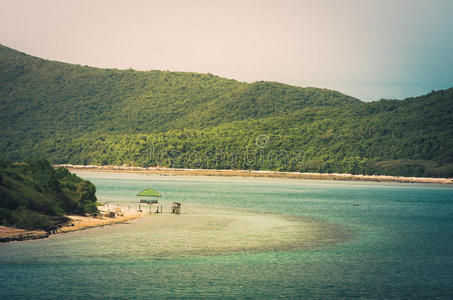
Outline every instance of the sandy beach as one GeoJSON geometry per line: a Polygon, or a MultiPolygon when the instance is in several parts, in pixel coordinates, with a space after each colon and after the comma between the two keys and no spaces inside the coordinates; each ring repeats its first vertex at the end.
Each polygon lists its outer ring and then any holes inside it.
{"type": "Polygon", "coordinates": [[[142,215],[142,213],[130,210],[130,211],[125,210],[123,216],[115,216],[115,218],[110,218],[105,216],[101,218],[97,217],[74,215],[66,215],[70,220],[69,222],[52,233],[42,230],[29,230],[10,227],[0,226],[0,242],[22,241],[46,238],[53,234],[58,234],[98,227],[121,223],[138,218],[142,215]]]}
{"type": "Polygon", "coordinates": [[[140,173],[147,174],[156,174],[166,176],[229,176],[252,177],[266,177],[292,179],[334,180],[351,181],[395,182],[404,183],[426,183],[453,184],[453,178],[437,178],[415,177],[390,176],[376,175],[361,175],[330,173],[310,173],[290,172],[268,171],[238,170],[225,170],[203,169],[184,169],[157,167],[140,167],[118,166],[77,165],[65,164],[61,164],[54,167],[65,167],[72,171],[108,172],[140,173]]]}
{"type": "Polygon", "coordinates": [[[132,213],[122,216],[117,216],[114,218],[102,217],[104,218],[97,218],[86,216],[70,215],[68,216],[71,220],[69,224],[60,228],[55,232],[56,234],[69,232],[87,229],[97,227],[121,223],[131,220],[135,219],[141,216],[141,213],[132,213]]]}

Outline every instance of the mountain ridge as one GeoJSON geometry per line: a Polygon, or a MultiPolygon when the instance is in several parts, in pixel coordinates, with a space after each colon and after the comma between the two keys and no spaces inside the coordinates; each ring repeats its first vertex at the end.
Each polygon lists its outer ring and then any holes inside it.
{"type": "Polygon", "coordinates": [[[370,173],[383,172],[388,175],[452,176],[452,111],[453,88],[402,100],[382,100],[374,102],[364,102],[333,90],[297,87],[280,83],[263,81],[245,83],[212,75],[186,72],[146,71],[103,69],[42,60],[0,45],[0,114],[3,130],[0,134],[0,152],[5,158],[16,161],[31,156],[48,157],[53,163],[156,165],[212,168],[269,169],[296,171],[370,173]],[[251,149],[256,152],[293,153],[279,162],[271,163],[269,158],[260,162],[248,163],[244,156],[251,149]],[[262,134],[268,136],[266,147],[259,147],[255,139],[262,134]],[[218,153],[230,159],[211,159],[207,153],[218,153]],[[151,148],[160,152],[151,157],[151,148]],[[230,161],[233,154],[243,157],[230,161]],[[305,155],[296,159],[296,154],[301,152],[305,155]],[[201,157],[194,158],[192,152],[201,157]]]}

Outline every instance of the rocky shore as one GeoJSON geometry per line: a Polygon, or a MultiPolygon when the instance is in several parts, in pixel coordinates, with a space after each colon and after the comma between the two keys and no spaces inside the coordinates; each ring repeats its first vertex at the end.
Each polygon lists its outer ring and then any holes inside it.
{"type": "Polygon", "coordinates": [[[50,234],[50,233],[43,230],[28,230],[8,227],[4,226],[0,226],[0,242],[3,242],[20,241],[38,239],[47,238],[50,234]]]}

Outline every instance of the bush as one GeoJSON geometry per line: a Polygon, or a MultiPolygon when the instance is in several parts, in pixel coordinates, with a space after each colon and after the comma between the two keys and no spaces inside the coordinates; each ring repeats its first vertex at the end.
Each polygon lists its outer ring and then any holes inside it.
{"type": "Polygon", "coordinates": [[[56,176],[58,179],[62,179],[66,177],[71,175],[71,174],[68,169],[63,167],[58,167],[60,168],[57,168],[55,172],[56,176]]]}
{"type": "Polygon", "coordinates": [[[12,211],[11,214],[12,223],[16,225],[16,227],[30,230],[37,229],[42,229],[47,231],[52,230],[54,226],[48,217],[40,213],[34,212],[22,207],[15,211],[12,211]]]}
{"type": "Polygon", "coordinates": [[[78,185],[78,192],[80,196],[79,202],[84,203],[96,202],[97,200],[96,195],[95,197],[96,190],[95,186],[91,182],[83,180],[78,185]]]}
{"type": "Polygon", "coordinates": [[[9,165],[9,163],[5,160],[0,157],[0,168],[7,168],[9,165]]]}
{"type": "Polygon", "coordinates": [[[11,215],[10,210],[9,210],[5,208],[0,208],[0,225],[7,225],[11,223],[11,215]]]}
{"type": "Polygon", "coordinates": [[[99,213],[96,203],[91,202],[83,205],[83,208],[85,212],[90,214],[95,215],[99,213]]]}
{"type": "Polygon", "coordinates": [[[33,178],[39,185],[45,189],[49,189],[56,192],[60,192],[61,191],[56,172],[50,164],[46,159],[32,159],[27,161],[33,173],[33,178]]]}

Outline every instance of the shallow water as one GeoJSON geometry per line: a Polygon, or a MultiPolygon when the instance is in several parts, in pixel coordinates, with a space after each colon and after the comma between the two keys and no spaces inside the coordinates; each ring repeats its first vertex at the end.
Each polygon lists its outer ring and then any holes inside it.
{"type": "Polygon", "coordinates": [[[189,177],[79,172],[80,176],[90,179],[96,184],[100,201],[113,201],[125,206],[136,200],[134,194],[147,187],[152,187],[163,193],[164,211],[172,200],[182,202],[183,215],[154,214],[123,224],[53,236],[46,240],[0,244],[0,297],[9,298],[17,297],[54,298],[61,296],[76,298],[275,298],[335,298],[344,297],[389,298],[422,298],[431,297],[452,298],[453,291],[453,187],[440,185],[317,181],[230,177],[189,177]]]}

